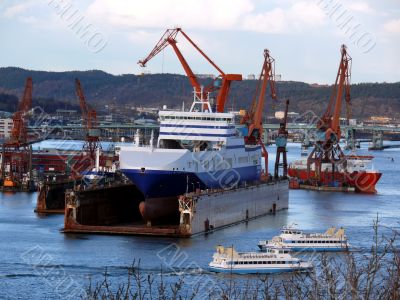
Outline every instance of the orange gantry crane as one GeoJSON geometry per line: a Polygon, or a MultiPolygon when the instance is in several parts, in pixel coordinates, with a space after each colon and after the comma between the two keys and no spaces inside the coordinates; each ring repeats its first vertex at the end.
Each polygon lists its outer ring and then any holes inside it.
{"type": "Polygon", "coordinates": [[[288,135],[287,126],[287,117],[289,104],[289,100],[287,98],[285,105],[285,109],[284,116],[279,128],[277,137],[276,137],[275,141],[277,148],[276,152],[276,156],[274,172],[274,178],[279,178],[279,167],[282,166],[283,172],[282,171],[282,176],[283,178],[287,178],[288,171],[287,156],[287,152],[286,147],[288,135]],[[282,155],[282,165],[280,162],[280,158],[282,155]]]}
{"type": "Polygon", "coordinates": [[[253,100],[249,111],[246,112],[241,121],[241,124],[246,124],[249,132],[245,138],[245,144],[260,144],[262,149],[262,154],[265,160],[265,171],[268,175],[268,153],[263,142],[263,130],[262,121],[264,110],[265,98],[266,90],[269,84],[271,91],[271,98],[275,100],[276,99],[275,78],[275,60],[271,57],[268,49],[264,49],[264,61],[253,100]]]}
{"type": "Polygon", "coordinates": [[[4,189],[17,190],[29,190],[33,188],[32,177],[32,153],[31,148],[28,142],[27,126],[28,124],[28,114],[32,104],[32,91],[33,85],[31,76],[26,79],[24,93],[22,99],[19,101],[17,110],[12,117],[13,121],[13,126],[11,131],[10,138],[3,143],[1,162],[1,172],[2,188],[4,189]]]}
{"type": "Polygon", "coordinates": [[[342,165],[345,169],[347,162],[346,157],[340,148],[339,141],[341,137],[340,122],[340,116],[343,100],[343,93],[347,108],[347,118],[349,118],[350,96],[351,63],[352,59],[348,54],[346,46],[342,44],[341,51],[341,58],[336,78],[335,84],[332,91],[327,109],[322,117],[317,124],[317,139],[314,147],[307,160],[307,171],[309,179],[321,180],[321,169],[323,163],[332,163],[332,182],[335,178],[335,171],[338,165],[342,165]],[[311,170],[313,164],[315,168],[315,178],[311,178],[311,170]]]}
{"type": "Polygon", "coordinates": [[[232,81],[242,81],[242,74],[226,74],[202,51],[181,28],[175,28],[173,29],[167,29],[166,31],[148,56],[144,59],[139,61],[138,63],[141,67],[145,67],[148,61],[149,61],[169,45],[171,45],[181,64],[196,94],[199,99],[207,99],[207,94],[218,90],[216,101],[216,112],[224,112],[227,99],[232,81]],[[198,79],[191,69],[178,47],[176,38],[179,33],[184,36],[189,43],[217,70],[219,74],[210,85],[209,85],[203,90],[198,79]]]}
{"type": "Polygon", "coordinates": [[[76,91],[80,106],[82,114],[82,119],[85,132],[85,142],[82,150],[84,152],[79,160],[75,162],[72,168],[73,172],[73,176],[79,177],[82,172],[89,169],[93,168],[95,163],[97,150],[101,149],[100,136],[100,129],[98,128],[97,115],[96,111],[87,104],[82,87],[80,82],[77,78],[75,81],[76,91]]]}

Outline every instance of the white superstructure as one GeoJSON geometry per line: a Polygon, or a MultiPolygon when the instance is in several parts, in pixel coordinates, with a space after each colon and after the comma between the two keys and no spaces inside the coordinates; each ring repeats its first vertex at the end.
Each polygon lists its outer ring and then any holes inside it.
{"type": "Polygon", "coordinates": [[[344,228],[337,229],[333,227],[329,228],[325,233],[304,233],[293,225],[283,228],[280,235],[275,237],[271,240],[264,240],[259,242],[258,247],[262,250],[267,250],[271,247],[281,247],[291,249],[295,251],[341,251],[348,250],[350,246],[346,237],[344,228]]]}
{"type": "Polygon", "coordinates": [[[132,144],[121,146],[120,157],[120,167],[124,174],[132,180],[147,197],[159,197],[176,196],[196,189],[219,188],[228,189],[239,186],[245,182],[251,183],[260,179],[261,173],[261,147],[257,145],[245,145],[243,136],[239,135],[235,127],[234,113],[213,113],[209,99],[198,99],[196,95],[189,111],[159,111],[160,125],[160,132],[157,142],[151,141],[150,145],[141,147],[132,144]]]}
{"type": "Polygon", "coordinates": [[[254,273],[275,273],[310,270],[312,268],[312,264],[301,260],[291,255],[289,249],[279,248],[268,248],[266,252],[238,252],[232,247],[225,248],[222,246],[218,246],[216,252],[213,256],[213,260],[209,265],[210,270],[217,272],[239,273],[243,274],[254,273]]]}

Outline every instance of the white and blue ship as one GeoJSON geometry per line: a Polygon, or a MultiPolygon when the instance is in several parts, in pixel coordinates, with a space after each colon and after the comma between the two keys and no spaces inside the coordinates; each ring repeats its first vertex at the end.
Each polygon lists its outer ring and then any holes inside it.
{"type": "Polygon", "coordinates": [[[251,274],[274,273],[294,272],[295,271],[299,272],[310,271],[313,267],[311,263],[292,256],[289,249],[278,247],[276,248],[272,247],[268,248],[266,252],[238,252],[232,247],[225,248],[222,246],[218,246],[216,253],[214,253],[212,262],[209,263],[209,269],[212,271],[217,272],[241,274],[251,274]]]}
{"type": "Polygon", "coordinates": [[[282,228],[280,235],[275,237],[270,240],[263,240],[258,243],[258,247],[262,250],[266,251],[271,247],[281,247],[286,249],[290,249],[294,251],[344,251],[350,248],[347,237],[343,228],[341,228],[336,231],[336,227],[331,227],[324,233],[305,233],[297,228],[293,225],[282,228]]]}
{"type": "Polygon", "coordinates": [[[244,139],[235,128],[235,115],[231,113],[214,113],[209,99],[200,99],[195,94],[193,103],[189,111],[159,111],[160,127],[159,136],[156,145],[151,138],[150,145],[142,146],[135,144],[121,146],[120,155],[120,169],[140,190],[144,195],[146,199],[151,198],[173,197],[199,189],[229,189],[259,181],[262,169],[261,164],[261,145],[245,145],[244,139]]]}

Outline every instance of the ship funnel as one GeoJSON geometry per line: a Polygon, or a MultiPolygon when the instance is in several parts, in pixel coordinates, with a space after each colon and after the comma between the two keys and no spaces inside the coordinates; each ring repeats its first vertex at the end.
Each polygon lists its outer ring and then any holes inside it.
{"type": "Polygon", "coordinates": [[[325,233],[325,235],[329,236],[333,236],[335,232],[336,228],[334,227],[330,227],[325,233]]]}
{"type": "Polygon", "coordinates": [[[336,232],[335,236],[339,238],[343,238],[345,234],[345,230],[342,228],[341,228],[336,232]]]}
{"type": "Polygon", "coordinates": [[[222,245],[218,245],[216,248],[216,249],[219,254],[223,254],[225,250],[223,246],[222,245]]]}

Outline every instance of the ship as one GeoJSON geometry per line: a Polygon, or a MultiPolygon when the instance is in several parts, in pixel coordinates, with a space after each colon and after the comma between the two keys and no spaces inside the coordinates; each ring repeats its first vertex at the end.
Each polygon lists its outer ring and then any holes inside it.
{"type": "Polygon", "coordinates": [[[297,188],[301,185],[310,186],[315,185],[329,187],[342,188],[340,187],[348,188],[348,190],[360,193],[377,193],[376,185],[383,174],[378,171],[371,168],[370,169],[373,156],[365,156],[349,155],[346,156],[347,162],[345,168],[341,165],[337,165],[334,174],[332,171],[332,163],[322,163],[321,168],[321,173],[318,181],[316,178],[315,165],[311,165],[309,173],[307,167],[307,158],[303,158],[295,161],[289,164],[288,173],[289,177],[291,177],[291,188],[297,188]]]}
{"type": "Polygon", "coordinates": [[[266,250],[266,252],[238,252],[232,247],[228,247],[218,246],[216,252],[213,256],[213,261],[209,263],[209,267],[210,271],[240,274],[253,274],[276,273],[308,271],[312,270],[313,267],[311,263],[292,256],[289,249],[278,247],[271,247],[266,250]]]}
{"type": "Polygon", "coordinates": [[[189,110],[159,110],[159,134],[156,142],[153,133],[148,145],[141,147],[136,136],[134,144],[121,146],[119,158],[121,171],[132,181],[143,194],[144,199],[138,207],[149,228],[154,221],[175,213],[176,220],[180,225],[180,232],[191,234],[222,227],[287,208],[288,198],[288,182],[286,177],[273,179],[267,173],[268,155],[262,140],[263,133],[262,120],[266,88],[271,85],[271,98],[276,99],[274,80],[274,59],[270,56],[269,51],[265,48],[263,66],[251,108],[241,117],[241,124],[248,130],[237,130],[234,113],[224,111],[231,83],[242,80],[242,74],[225,74],[180,28],[168,29],[148,56],[138,62],[142,67],[168,45],[172,46],[180,61],[193,87],[193,100],[189,110]],[[203,87],[187,63],[176,44],[176,37],[179,33],[184,36],[188,41],[220,74],[207,86],[203,87]],[[181,200],[180,196],[187,196],[186,201],[181,200]],[[264,161],[265,167],[262,167],[262,157],[264,161]]]}
{"type": "Polygon", "coordinates": [[[305,233],[294,225],[292,225],[283,227],[279,236],[275,236],[270,240],[263,240],[258,243],[259,249],[265,251],[272,247],[279,247],[296,251],[341,251],[348,250],[350,247],[344,228],[341,228],[336,231],[336,227],[331,227],[324,233],[305,233]]]}
{"type": "Polygon", "coordinates": [[[254,184],[260,181],[262,173],[262,156],[260,144],[250,145],[246,144],[244,137],[235,127],[235,115],[231,113],[219,113],[213,111],[209,96],[205,99],[200,99],[195,92],[193,103],[188,111],[159,111],[160,129],[157,144],[151,137],[149,145],[141,146],[136,143],[121,146],[120,155],[120,169],[138,188],[143,194],[146,200],[141,206],[142,215],[146,215],[164,214],[169,209],[177,211],[177,197],[186,193],[193,193],[199,190],[228,190],[254,184]]]}

